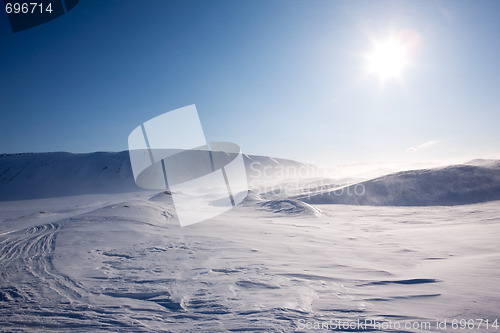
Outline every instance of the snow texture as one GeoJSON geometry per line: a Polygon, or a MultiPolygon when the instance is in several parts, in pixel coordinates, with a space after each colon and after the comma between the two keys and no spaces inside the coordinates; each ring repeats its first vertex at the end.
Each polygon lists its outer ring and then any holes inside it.
{"type": "MultiPolygon", "coordinates": [[[[6,155],[1,157],[1,194],[10,201],[0,202],[0,330],[8,332],[102,332],[308,332],[313,330],[301,329],[300,322],[327,323],[334,319],[345,322],[368,319],[401,323],[448,320],[448,327],[433,332],[458,332],[451,325],[452,320],[480,318],[492,322],[497,319],[500,306],[500,250],[498,239],[500,232],[500,201],[460,205],[456,203],[493,200],[498,187],[498,171],[494,167],[460,166],[393,174],[366,182],[366,199],[377,204],[406,204],[414,207],[367,206],[331,204],[331,187],[323,186],[309,192],[309,203],[281,193],[251,191],[242,204],[210,220],[183,228],[179,228],[170,192],[138,191],[134,188],[125,153],[99,153],[83,155],[54,154],[6,155]],[[75,191],[64,187],[67,183],[88,188],[78,190],[100,194],[62,196],[75,191]],[[9,189],[15,197],[47,195],[59,197],[15,201],[9,195],[9,189]],[[112,188],[113,181],[122,185],[119,189],[112,188]],[[8,182],[26,187],[17,188],[8,182]]],[[[382,330],[368,327],[368,331],[395,332],[423,332],[417,329],[382,330]]],[[[332,330],[318,329],[313,332],[327,332],[332,330]]],[[[276,160],[264,160],[268,165],[276,160]]]]}

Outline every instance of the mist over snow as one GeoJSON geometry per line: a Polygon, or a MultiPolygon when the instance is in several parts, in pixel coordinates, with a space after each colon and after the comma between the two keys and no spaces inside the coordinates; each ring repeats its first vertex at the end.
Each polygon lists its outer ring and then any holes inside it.
{"type": "Polygon", "coordinates": [[[315,194],[310,194],[297,197],[299,199],[312,204],[339,204],[385,206],[424,206],[468,204],[500,200],[500,165],[497,161],[486,167],[482,166],[464,165],[451,166],[443,168],[408,171],[396,173],[344,187],[315,194]]]}

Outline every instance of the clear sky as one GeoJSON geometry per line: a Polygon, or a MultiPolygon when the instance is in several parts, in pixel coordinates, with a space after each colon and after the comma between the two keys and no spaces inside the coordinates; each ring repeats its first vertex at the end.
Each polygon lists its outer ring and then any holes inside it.
{"type": "Polygon", "coordinates": [[[0,153],[56,151],[84,152],[126,150],[128,133],[141,123],[164,112],[196,103],[208,141],[234,141],[246,153],[268,155],[318,163],[452,161],[459,162],[474,158],[500,158],[500,1],[338,1],[250,0],[246,1],[82,0],[73,10],[51,22],[14,34],[10,31],[6,14],[0,15],[0,153]],[[382,61],[390,70],[371,64],[376,50],[392,41],[404,49],[405,57],[382,53],[382,61]]]}

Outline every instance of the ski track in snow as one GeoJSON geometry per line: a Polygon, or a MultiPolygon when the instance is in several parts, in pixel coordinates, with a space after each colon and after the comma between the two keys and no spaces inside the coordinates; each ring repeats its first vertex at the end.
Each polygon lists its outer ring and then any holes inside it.
{"type": "MultiPolygon", "coordinates": [[[[60,229],[60,225],[56,223],[49,223],[10,233],[0,241],[0,259],[2,263],[0,299],[4,304],[0,310],[0,321],[5,328],[13,325],[23,327],[37,326],[37,323],[25,322],[25,316],[42,318],[50,317],[72,318],[72,310],[53,303],[56,299],[61,304],[70,304],[72,299],[82,298],[77,283],[66,276],[60,274],[54,269],[52,257],[55,247],[57,234],[60,229]]],[[[49,329],[50,323],[39,323],[49,329]]],[[[74,316],[78,316],[78,309],[73,309],[74,316]]]]}
{"type": "MultiPolygon", "coordinates": [[[[40,225],[23,227],[23,218],[18,219],[19,229],[0,234],[0,328],[9,331],[98,331],[105,330],[127,332],[226,332],[230,331],[271,332],[303,332],[297,326],[298,320],[317,321],[371,319],[402,321],[433,321],[437,318],[481,318],[493,320],[500,303],[500,291],[497,283],[500,259],[497,237],[500,227],[499,202],[455,207],[403,208],[399,207],[299,206],[290,200],[248,203],[213,220],[184,228],[178,227],[169,203],[138,199],[106,205],[93,210],[40,225]]],[[[418,330],[401,330],[397,332],[418,332],[418,330]]],[[[25,219],[28,226],[33,219],[25,219]]]]}

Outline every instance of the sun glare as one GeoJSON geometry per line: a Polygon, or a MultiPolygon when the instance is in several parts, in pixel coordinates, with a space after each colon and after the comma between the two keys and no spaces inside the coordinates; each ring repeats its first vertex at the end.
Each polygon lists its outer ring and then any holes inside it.
{"type": "Polygon", "coordinates": [[[403,72],[409,67],[414,66],[417,55],[419,54],[422,40],[418,31],[409,29],[405,29],[397,31],[393,31],[384,39],[379,39],[371,36],[372,46],[372,50],[364,55],[366,62],[366,72],[377,76],[382,83],[389,79],[393,79],[402,80],[403,72]]]}
{"type": "Polygon", "coordinates": [[[382,81],[391,78],[399,78],[402,72],[408,63],[407,51],[403,45],[396,40],[390,40],[380,43],[376,43],[374,50],[366,57],[368,62],[367,66],[368,72],[378,75],[382,81]]]}
{"type": "Polygon", "coordinates": [[[381,44],[378,44],[368,58],[368,68],[369,72],[377,74],[383,79],[391,77],[399,77],[407,62],[405,51],[402,45],[392,40],[391,40],[381,44]]]}

